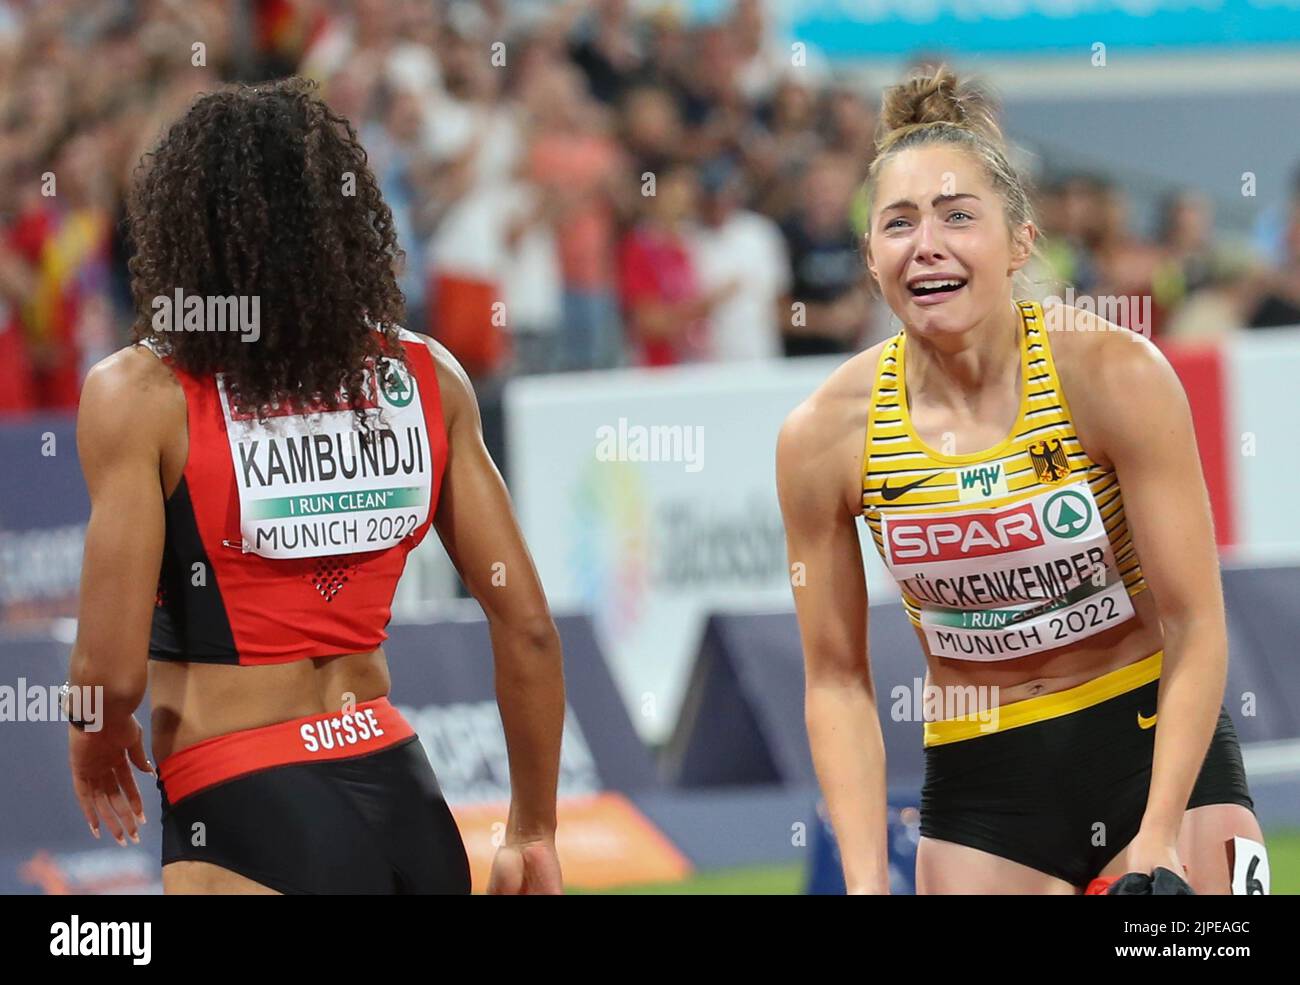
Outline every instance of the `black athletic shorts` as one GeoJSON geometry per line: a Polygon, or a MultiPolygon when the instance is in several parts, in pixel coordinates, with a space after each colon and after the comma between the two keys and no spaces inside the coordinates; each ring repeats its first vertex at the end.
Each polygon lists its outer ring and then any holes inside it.
{"type": "Polygon", "coordinates": [[[353,712],[319,715],[216,737],[190,747],[160,762],[158,787],[162,796],[162,865],[181,860],[207,861],[286,894],[466,894],[472,886],[463,842],[417,735],[386,699],[360,704],[353,712]]]}
{"type": "MultiPolygon", "coordinates": [[[[925,778],[921,802],[921,835],[986,851],[1084,887],[1137,835],[1146,805],[1152,770],[1161,652],[1144,660],[1067,691],[1017,702],[999,709],[995,727],[981,732],[974,721],[926,723],[925,778]]],[[[1222,712],[1187,807],[1235,803],[1253,809],[1234,725],[1225,708],[1222,712]]]]}

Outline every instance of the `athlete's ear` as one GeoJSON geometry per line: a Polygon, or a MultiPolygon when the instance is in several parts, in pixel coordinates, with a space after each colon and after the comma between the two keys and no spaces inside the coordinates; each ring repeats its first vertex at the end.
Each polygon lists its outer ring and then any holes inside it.
{"type": "Polygon", "coordinates": [[[1024,267],[1032,255],[1033,245],[1036,240],[1038,233],[1037,227],[1031,222],[1026,222],[1013,232],[1011,238],[1011,260],[1008,273],[1017,271],[1024,267]]]}
{"type": "Polygon", "coordinates": [[[866,264],[873,280],[875,281],[878,288],[880,288],[879,277],[871,246],[870,234],[864,234],[863,240],[864,240],[866,264]]]}

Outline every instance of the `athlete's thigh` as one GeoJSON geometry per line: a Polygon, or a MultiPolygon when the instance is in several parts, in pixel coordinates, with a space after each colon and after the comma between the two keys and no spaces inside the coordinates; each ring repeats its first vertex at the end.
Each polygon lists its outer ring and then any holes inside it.
{"type": "Polygon", "coordinates": [[[1211,804],[1197,807],[1185,812],[1178,842],[1179,857],[1188,870],[1188,879],[1194,891],[1202,895],[1231,895],[1231,871],[1228,861],[1227,843],[1236,835],[1263,843],[1263,835],[1255,815],[1246,807],[1236,804],[1211,804]]]}
{"type": "Polygon", "coordinates": [[[978,849],[922,836],[918,845],[916,868],[917,895],[942,894],[969,894],[1078,895],[1078,890],[1066,881],[1022,864],[978,849]]]}
{"type": "MultiPolygon", "coordinates": [[[[1180,859],[1187,869],[1187,878],[1195,893],[1203,895],[1228,895],[1231,891],[1231,874],[1228,866],[1226,844],[1233,836],[1242,836],[1262,843],[1263,835],[1254,814],[1244,806],[1233,804],[1210,804],[1185,811],[1176,848],[1180,859]]],[[[1105,877],[1116,877],[1127,873],[1126,857],[1129,845],[1125,846],[1106,866],[1100,874],[1105,877]]]]}
{"type": "Polygon", "coordinates": [[[162,869],[163,893],[170,895],[210,894],[231,895],[279,895],[279,892],[220,866],[201,861],[181,860],[164,865],[162,869]]]}

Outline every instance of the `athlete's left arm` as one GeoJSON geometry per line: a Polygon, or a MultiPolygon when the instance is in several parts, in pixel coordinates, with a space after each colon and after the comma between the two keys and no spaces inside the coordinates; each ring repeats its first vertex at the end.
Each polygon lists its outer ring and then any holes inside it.
{"type": "Polygon", "coordinates": [[[1087,385],[1076,387],[1069,397],[1081,435],[1087,434],[1088,449],[1112,462],[1120,482],[1129,529],[1163,629],[1164,647],[1152,778],[1141,835],[1172,847],[1216,724],[1225,689],[1227,661],[1226,621],[1211,508],[1197,447],[1189,405],[1181,383],[1164,355],[1145,338],[1125,331],[1096,334],[1075,350],[1096,354],[1073,370],[1087,376],[1087,385]]]}
{"type": "Polygon", "coordinates": [[[525,542],[506,486],[484,444],[480,414],[470,379],[452,355],[438,343],[429,342],[437,368],[442,407],[448,433],[447,463],[433,525],[470,594],[478,601],[487,619],[493,654],[495,686],[507,749],[512,794],[504,835],[488,884],[488,893],[559,892],[563,889],[555,847],[558,782],[565,711],[562,647],[539,576],[525,542]]]}

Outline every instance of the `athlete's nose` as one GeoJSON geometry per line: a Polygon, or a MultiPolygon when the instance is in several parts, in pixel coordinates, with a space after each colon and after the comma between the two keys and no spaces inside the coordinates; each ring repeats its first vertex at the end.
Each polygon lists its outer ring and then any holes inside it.
{"type": "Polygon", "coordinates": [[[914,241],[914,260],[928,264],[944,259],[946,255],[943,251],[941,233],[932,217],[921,217],[917,227],[917,234],[914,241]]]}

